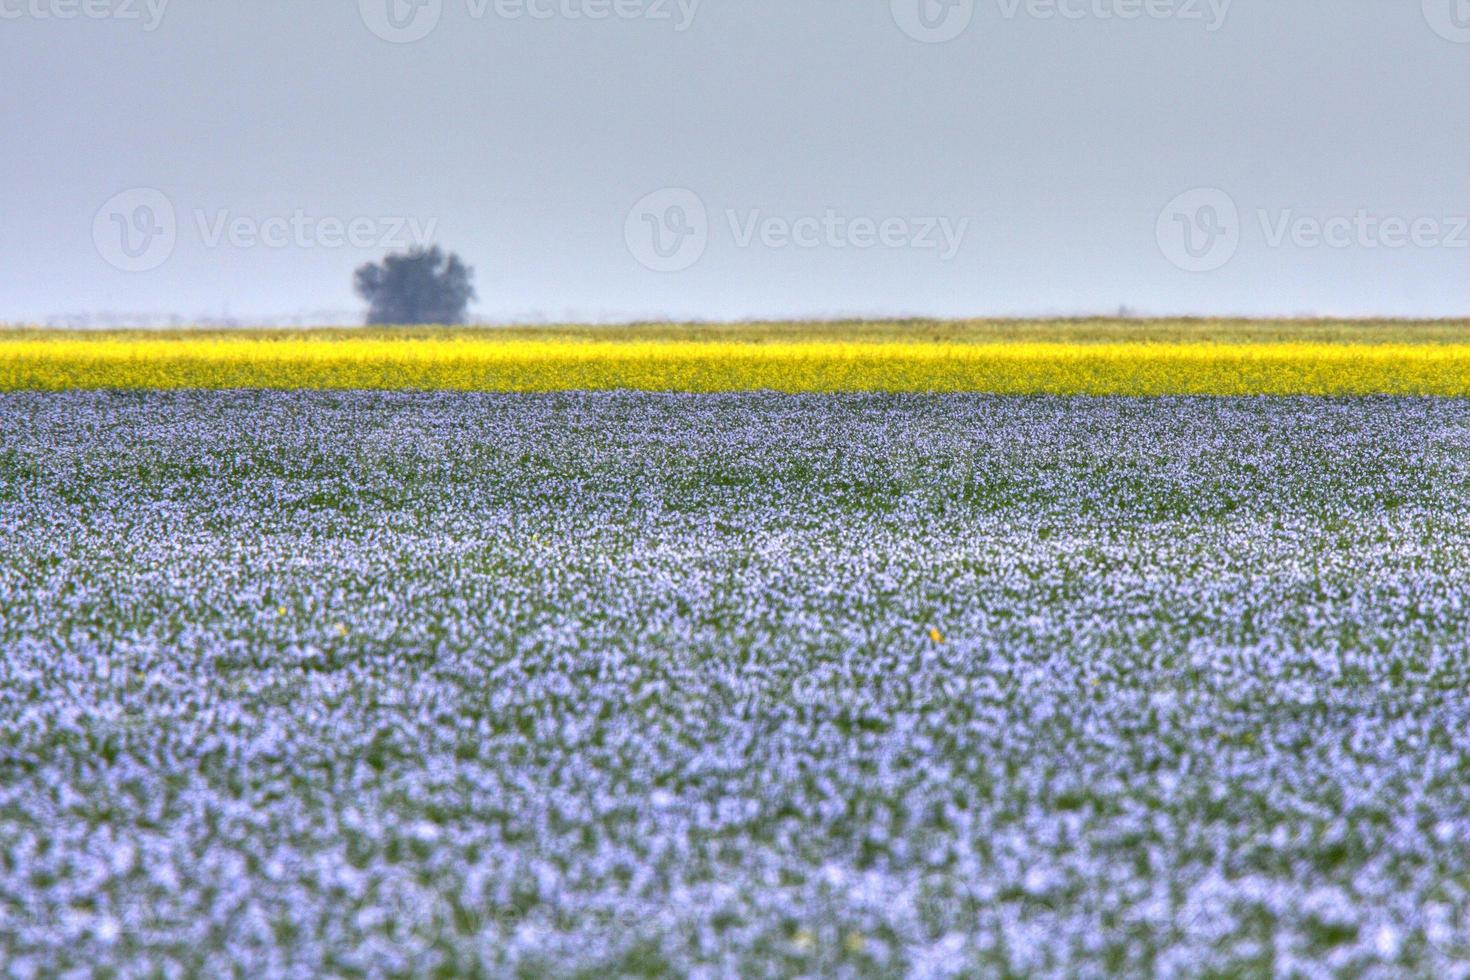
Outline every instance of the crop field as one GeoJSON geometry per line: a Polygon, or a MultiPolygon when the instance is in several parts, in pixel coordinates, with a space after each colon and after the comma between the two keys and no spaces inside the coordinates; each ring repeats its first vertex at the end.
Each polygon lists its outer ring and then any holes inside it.
{"type": "Polygon", "coordinates": [[[1317,322],[1267,324],[1224,321],[1147,321],[1136,324],[1103,321],[914,323],[667,325],[594,328],[369,330],[71,333],[0,331],[0,390],[135,389],[276,389],[542,391],[577,390],[851,392],[977,392],[1014,395],[1401,395],[1470,396],[1470,324],[1454,321],[1417,323],[1317,322]]]}
{"type": "MultiPolygon", "coordinates": [[[[1470,959],[1470,401],[1428,397],[1014,397],[969,393],[15,390],[0,395],[0,961],[11,974],[705,976],[1467,975],[1470,959]]],[[[1386,388],[1469,389],[1459,328],[1355,328],[1310,339],[1386,388]]],[[[150,353],[85,359],[78,338],[0,340],[5,388],[143,379],[169,344],[230,344],[217,338],[100,338],[150,353]]],[[[1205,335],[1123,339],[1087,326],[1032,342],[1102,350],[1281,343],[1279,338],[1205,335]]],[[[926,342],[961,347],[1011,341],[999,326],[926,342]]],[[[699,343],[807,344],[766,333],[699,343]]],[[[219,378],[236,383],[252,362],[224,357],[219,378]]],[[[569,350],[603,349],[596,338],[565,336],[569,350]]],[[[241,343],[338,343],[286,335],[241,343]]]]}

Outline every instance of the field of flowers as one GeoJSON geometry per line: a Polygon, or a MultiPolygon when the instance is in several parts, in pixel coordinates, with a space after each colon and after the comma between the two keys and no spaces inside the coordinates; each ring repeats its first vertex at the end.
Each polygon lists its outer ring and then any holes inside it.
{"type": "Polygon", "coordinates": [[[1077,321],[1048,324],[785,324],[666,327],[249,332],[140,331],[105,334],[0,331],[0,390],[137,389],[229,389],[454,390],[534,392],[576,390],[851,392],[856,391],[1119,395],[1407,395],[1470,396],[1470,326],[1464,323],[1263,325],[1246,323],[1077,321]]]}
{"type": "Polygon", "coordinates": [[[87,970],[272,975],[996,975],[1470,974],[1470,401],[1411,398],[1003,398],[978,395],[73,391],[0,394],[0,964],[19,977],[87,970]]]}

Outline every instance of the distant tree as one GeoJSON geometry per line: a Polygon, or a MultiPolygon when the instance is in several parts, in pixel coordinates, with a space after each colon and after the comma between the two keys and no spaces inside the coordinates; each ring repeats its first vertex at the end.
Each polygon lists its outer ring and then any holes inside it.
{"type": "Polygon", "coordinates": [[[468,304],[477,298],[473,283],[473,269],[463,264],[456,254],[446,255],[436,246],[427,249],[415,248],[407,252],[390,254],[380,263],[367,263],[355,271],[355,287],[357,294],[370,304],[366,322],[373,325],[453,324],[463,323],[468,304]]]}

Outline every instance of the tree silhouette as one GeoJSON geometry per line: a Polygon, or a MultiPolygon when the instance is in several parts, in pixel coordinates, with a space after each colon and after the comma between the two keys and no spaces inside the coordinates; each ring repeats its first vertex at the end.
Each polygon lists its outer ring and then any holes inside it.
{"type": "Polygon", "coordinates": [[[463,322],[468,303],[477,298],[473,283],[473,269],[463,264],[456,254],[446,255],[435,245],[429,249],[415,248],[407,252],[390,254],[380,263],[368,263],[357,269],[354,277],[356,293],[370,304],[366,322],[372,325],[456,324],[463,322]]]}

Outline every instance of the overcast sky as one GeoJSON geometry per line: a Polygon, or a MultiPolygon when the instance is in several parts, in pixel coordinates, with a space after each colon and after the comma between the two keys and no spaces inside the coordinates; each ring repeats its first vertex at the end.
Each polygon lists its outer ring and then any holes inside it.
{"type": "Polygon", "coordinates": [[[1098,312],[1470,316],[1470,0],[489,0],[0,0],[0,320],[35,321],[68,314],[353,318],[352,269],[390,249],[431,240],[460,253],[477,271],[479,320],[1028,315],[1098,312]]]}

